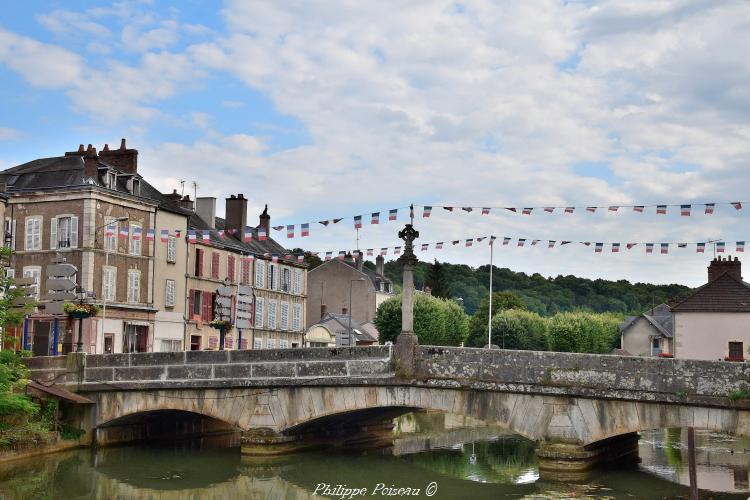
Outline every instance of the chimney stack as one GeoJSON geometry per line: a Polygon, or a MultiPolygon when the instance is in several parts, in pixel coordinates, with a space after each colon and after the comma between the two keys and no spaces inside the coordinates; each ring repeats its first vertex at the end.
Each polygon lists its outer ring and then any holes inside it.
{"type": "Polygon", "coordinates": [[[741,271],[741,263],[737,257],[734,257],[734,259],[730,256],[723,259],[719,256],[712,260],[708,268],[708,283],[713,281],[725,273],[726,273],[738,280],[742,280],[741,271]]]}
{"type": "Polygon", "coordinates": [[[346,306],[342,306],[342,313],[343,315],[347,315],[348,311],[348,308],[346,306]]]}
{"type": "Polygon", "coordinates": [[[364,260],[363,255],[361,251],[360,250],[355,258],[356,266],[359,271],[363,271],[363,264],[364,260]]]}
{"type": "Polygon", "coordinates": [[[327,311],[327,307],[325,304],[321,304],[320,310],[321,312],[321,319],[326,315],[327,311]]]}
{"type": "Polygon", "coordinates": [[[107,144],[100,154],[100,158],[106,163],[110,165],[114,168],[124,173],[128,173],[137,174],[137,165],[138,149],[126,149],[126,140],[123,138],[119,149],[115,150],[110,150],[107,144]]]}
{"type": "Polygon", "coordinates": [[[259,228],[264,228],[267,236],[270,237],[270,216],[268,213],[268,208],[267,204],[266,204],[262,213],[259,218],[259,228]]]}
{"type": "Polygon", "coordinates": [[[381,276],[384,276],[384,258],[383,256],[379,254],[376,258],[376,273],[381,276]]]}
{"type": "Polygon", "coordinates": [[[242,193],[235,195],[230,195],[230,197],[225,199],[225,230],[235,229],[235,236],[240,240],[247,224],[247,201],[242,193]]]}
{"type": "Polygon", "coordinates": [[[178,194],[175,188],[172,193],[168,194],[166,194],[163,196],[172,202],[179,205],[180,201],[181,201],[182,197],[179,193],[178,194]]]}
{"type": "Polygon", "coordinates": [[[215,229],[216,205],[216,198],[212,197],[198,197],[196,200],[196,214],[202,219],[209,224],[211,229],[215,229]]]}
{"type": "Polygon", "coordinates": [[[190,198],[189,195],[186,195],[180,199],[178,203],[178,205],[182,208],[192,211],[194,211],[194,206],[193,202],[190,198]]]}

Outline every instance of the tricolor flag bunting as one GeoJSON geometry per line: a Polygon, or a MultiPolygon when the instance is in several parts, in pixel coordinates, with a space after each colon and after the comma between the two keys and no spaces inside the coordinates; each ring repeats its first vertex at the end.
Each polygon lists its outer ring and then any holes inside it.
{"type": "Polygon", "coordinates": [[[634,212],[641,213],[645,212],[644,211],[644,206],[634,206],[633,208],[634,212]]]}
{"type": "Polygon", "coordinates": [[[114,236],[116,227],[117,226],[113,223],[106,225],[105,234],[105,236],[110,237],[114,236]]]}
{"type": "Polygon", "coordinates": [[[271,256],[271,259],[273,263],[278,263],[279,255],[275,253],[274,252],[271,256]]]}
{"type": "Polygon", "coordinates": [[[370,248],[371,249],[367,249],[367,256],[373,256],[374,252],[374,249],[370,248]]]}
{"type": "Polygon", "coordinates": [[[743,241],[737,241],[736,244],[736,252],[744,252],[744,248],[745,242],[743,241]]]}
{"type": "Polygon", "coordinates": [[[387,255],[388,248],[387,247],[385,248],[381,248],[380,255],[383,256],[387,255]]]}
{"type": "Polygon", "coordinates": [[[219,230],[218,233],[218,235],[221,240],[225,240],[226,239],[226,235],[224,230],[219,230]]]}
{"type": "Polygon", "coordinates": [[[741,202],[733,202],[731,203],[736,210],[740,210],[742,207],[742,206],[741,202]]]}
{"type": "Polygon", "coordinates": [[[556,241],[554,240],[548,240],[548,248],[554,248],[556,241]]]}
{"type": "Polygon", "coordinates": [[[524,215],[530,215],[533,209],[534,208],[523,208],[522,213],[524,215]]]}
{"type": "Polygon", "coordinates": [[[595,252],[598,253],[602,253],[603,249],[603,243],[599,242],[595,243],[595,252]]]}
{"type": "Polygon", "coordinates": [[[284,227],[283,225],[279,225],[277,226],[273,226],[272,229],[276,231],[281,231],[284,227]]]}
{"type": "Polygon", "coordinates": [[[586,211],[593,213],[596,211],[597,207],[593,206],[588,206],[590,207],[586,207],[586,211]]]}
{"type": "Polygon", "coordinates": [[[456,245],[461,241],[459,240],[455,240],[451,241],[452,245],[456,246],[454,245],[456,245]]]}
{"type": "Polygon", "coordinates": [[[175,231],[175,235],[178,240],[181,236],[181,231],[180,229],[176,229],[175,231]]]}
{"type": "Polygon", "coordinates": [[[286,226],[287,232],[287,238],[294,238],[294,230],[295,226],[293,225],[288,225],[286,226]]]}
{"type": "Polygon", "coordinates": [[[422,244],[421,247],[421,251],[426,251],[428,250],[428,246],[430,245],[426,244],[422,244]]]}
{"type": "Polygon", "coordinates": [[[345,256],[346,256],[346,252],[344,251],[339,251],[338,255],[338,259],[340,260],[344,260],[345,256]]]}
{"type": "MultiPolygon", "coordinates": [[[[243,241],[246,242],[250,242],[252,239],[253,235],[252,230],[248,227],[247,226],[243,232],[243,241]]],[[[265,231],[263,230],[259,230],[259,236],[261,232],[265,233],[265,231]]]]}
{"type": "Polygon", "coordinates": [[[359,229],[362,228],[362,216],[360,215],[356,216],[354,216],[354,225],[355,229],[359,229]]]}
{"type": "Polygon", "coordinates": [[[725,242],[717,242],[716,245],[716,252],[719,253],[724,253],[725,246],[725,242]]]}
{"type": "Polygon", "coordinates": [[[188,230],[188,240],[189,242],[194,244],[197,240],[196,231],[194,230],[188,230]]]}
{"type": "Polygon", "coordinates": [[[514,207],[505,207],[505,209],[511,211],[515,213],[517,213],[517,209],[514,207]]]}
{"type": "Polygon", "coordinates": [[[462,210],[468,212],[472,212],[473,208],[471,207],[462,207],[462,210]]]}
{"type": "Polygon", "coordinates": [[[332,251],[331,253],[330,251],[325,253],[325,261],[330,261],[332,258],[332,251]]]}
{"type": "Polygon", "coordinates": [[[466,239],[466,244],[465,242],[466,247],[471,247],[473,243],[473,240],[471,239],[466,239]]]}
{"type": "Polygon", "coordinates": [[[566,207],[564,211],[564,213],[570,214],[574,213],[575,207],[566,207]]]}
{"type": "Polygon", "coordinates": [[[646,243],[646,253],[653,253],[653,249],[654,245],[653,243],[646,243]]]}
{"type": "Polygon", "coordinates": [[[552,213],[554,211],[554,207],[546,207],[545,206],[544,211],[548,213],[552,213]]]}
{"type": "Polygon", "coordinates": [[[125,239],[127,238],[129,234],[129,230],[128,226],[123,225],[122,227],[121,225],[119,232],[119,236],[121,239],[125,239]]]}
{"type": "Polygon", "coordinates": [[[297,262],[300,263],[304,263],[304,254],[301,254],[297,256],[297,262]]]}
{"type": "Polygon", "coordinates": [[[519,239],[517,245],[519,247],[523,247],[526,240],[527,239],[519,239]]]}
{"type": "Polygon", "coordinates": [[[443,242],[437,242],[435,245],[436,250],[441,250],[443,247],[443,242]]]}
{"type": "Polygon", "coordinates": [[[155,231],[153,228],[149,228],[147,231],[146,236],[146,240],[149,241],[154,241],[155,237],[155,231]]]}
{"type": "Polygon", "coordinates": [[[330,221],[329,220],[325,220],[323,221],[319,221],[319,224],[321,224],[327,227],[329,225],[330,221]]]}
{"type": "Polygon", "coordinates": [[[619,253],[620,247],[620,243],[612,243],[612,247],[611,249],[612,253],[619,253]]]}
{"type": "Polygon", "coordinates": [[[309,237],[309,223],[303,223],[305,224],[301,224],[301,237],[309,237]]]}
{"type": "Polygon", "coordinates": [[[619,210],[619,206],[609,206],[608,209],[608,211],[613,212],[617,212],[619,210]]]}
{"type": "Polygon", "coordinates": [[[134,228],[133,226],[132,238],[133,240],[138,241],[141,239],[141,229],[139,226],[135,226],[134,228]]]}
{"type": "Polygon", "coordinates": [[[261,241],[263,241],[267,239],[267,232],[265,228],[262,228],[258,229],[258,239],[261,241]]]}
{"type": "Polygon", "coordinates": [[[160,240],[163,244],[164,243],[168,242],[169,232],[169,231],[170,230],[164,229],[160,231],[160,240]]]}
{"type": "Polygon", "coordinates": [[[568,241],[564,240],[562,242],[561,240],[561,245],[566,245],[572,243],[572,241],[568,241]]]}
{"type": "Polygon", "coordinates": [[[713,214],[715,205],[714,203],[709,203],[705,204],[705,209],[704,213],[708,215],[713,214]]]}
{"type": "Polygon", "coordinates": [[[202,240],[204,243],[208,243],[210,240],[210,231],[206,230],[202,231],[202,240]]]}
{"type": "Polygon", "coordinates": [[[481,243],[485,238],[486,240],[486,237],[477,237],[476,240],[477,243],[481,243]]]}
{"type": "Polygon", "coordinates": [[[697,242],[696,251],[698,253],[704,253],[706,244],[705,242],[699,242],[698,244],[697,242]]]}
{"type": "Polygon", "coordinates": [[[343,218],[336,218],[332,220],[333,224],[336,224],[343,220],[343,218]]]}
{"type": "Polygon", "coordinates": [[[531,246],[536,246],[539,241],[538,239],[534,239],[533,241],[532,239],[531,246]]]}
{"type": "Polygon", "coordinates": [[[637,245],[637,243],[627,243],[626,246],[627,249],[629,250],[633,248],[633,247],[637,245]]]}
{"type": "Polygon", "coordinates": [[[667,206],[665,205],[657,205],[656,210],[656,214],[658,214],[665,215],[667,212],[667,206]]]}
{"type": "Polygon", "coordinates": [[[292,255],[290,254],[286,254],[284,257],[285,260],[290,260],[292,259],[292,255]]]}
{"type": "Polygon", "coordinates": [[[668,253],[669,245],[668,243],[661,243],[661,248],[660,253],[662,254],[666,254],[668,253]]]}
{"type": "Polygon", "coordinates": [[[393,210],[389,210],[389,221],[393,221],[397,220],[397,215],[398,209],[391,209],[393,210]]]}
{"type": "Polygon", "coordinates": [[[398,247],[394,247],[394,255],[400,255],[401,251],[401,247],[400,246],[398,247]]]}
{"type": "Polygon", "coordinates": [[[505,237],[504,236],[502,245],[508,245],[511,240],[511,238],[509,237],[505,237]]]}
{"type": "Polygon", "coordinates": [[[680,208],[680,212],[681,216],[690,216],[691,214],[691,205],[687,204],[689,205],[681,205],[680,208]]]}
{"type": "Polygon", "coordinates": [[[687,243],[686,243],[682,242],[684,243],[679,243],[677,244],[678,248],[685,248],[687,247],[687,243]]]}
{"type": "Polygon", "coordinates": [[[376,212],[371,214],[371,224],[375,225],[379,224],[379,212],[376,212]]]}
{"type": "Polygon", "coordinates": [[[429,218],[431,214],[432,208],[432,206],[424,206],[423,213],[423,218],[429,218]]]}
{"type": "Polygon", "coordinates": [[[453,207],[451,206],[443,206],[444,210],[451,212],[453,211],[453,207]]]}
{"type": "Polygon", "coordinates": [[[489,214],[491,209],[487,207],[483,207],[485,208],[482,208],[481,215],[487,215],[489,214]]]}

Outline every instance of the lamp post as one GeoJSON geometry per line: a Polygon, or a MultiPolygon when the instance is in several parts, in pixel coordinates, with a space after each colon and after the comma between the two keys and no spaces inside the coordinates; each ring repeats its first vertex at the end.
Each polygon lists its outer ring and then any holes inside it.
{"type": "Polygon", "coordinates": [[[352,324],[351,326],[352,318],[352,288],[354,282],[361,282],[365,281],[364,278],[359,278],[350,280],[349,300],[348,319],[349,346],[353,345],[352,344],[352,324]]]}
{"type": "MultiPolygon", "coordinates": [[[[79,322],[78,329],[78,340],[76,346],[76,352],[83,352],[83,333],[82,328],[84,316],[81,314],[78,318],[79,322]]],[[[76,289],[76,293],[80,306],[82,306],[87,296],[86,290],[83,287],[79,286],[76,289]]]]}

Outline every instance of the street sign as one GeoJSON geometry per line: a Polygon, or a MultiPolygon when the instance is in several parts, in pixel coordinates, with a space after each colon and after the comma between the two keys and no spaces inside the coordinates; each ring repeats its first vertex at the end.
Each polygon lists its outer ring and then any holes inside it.
{"type": "Polygon", "coordinates": [[[239,284],[237,288],[237,294],[240,296],[250,296],[253,294],[253,290],[251,286],[239,284]]]}
{"type": "Polygon", "coordinates": [[[74,290],[77,286],[75,282],[67,278],[51,278],[47,280],[47,288],[51,290],[58,291],[67,291],[74,290]]]}
{"type": "Polygon", "coordinates": [[[219,296],[217,296],[215,302],[216,305],[228,308],[231,308],[231,304],[232,302],[231,297],[219,296]]]}
{"type": "Polygon", "coordinates": [[[13,285],[17,287],[20,287],[33,285],[37,284],[35,278],[31,277],[20,277],[18,278],[14,278],[13,281],[13,285]]]}
{"type": "Polygon", "coordinates": [[[240,329],[248,329],[252,327],[253,303],[252,295],[239,294],[237,298],[235,310],[236,314],[235,326],[240,329]]]}
{"type": "Polygon", "coordinates": [[[22,307],[28,305],[33,304],[37,301],[34,297],[24,296],[20,296],[22,297],[18,297],[14,298],[13,302],[13,306],[15,306],[22,307]]]}
{"type": "Polygon", "coordinates": [[[39,305],[40,309],[42,309],[46,314],[55,315],[61,315],[65,314],[63,307],[65,303],[63,302],[52,302],[48,303],[39,305]]]}
{"type": "Polygon", "coordinates": [[[42,300],[49,301],[68,301],[75,300],[77,297],[75,293],[70,292],[66,292],[60,291],[62,292],[51,292],[42,296],[42,300]]]}
{"type": "Polygon", "coordinates": [[[216,293],[218,295],[227,297],[232,295],[232,287],[227,285],[222,285],[217,288],[216,293]]]}
{"type": "Polygon", "coordinates": [[[73,276],[77,273],[77,268],[73,264],[64,263],[60,264],[51,265],[47,267],[47,274],[48,278],[55,277],[63,277],[67,278],[73,276]]]}

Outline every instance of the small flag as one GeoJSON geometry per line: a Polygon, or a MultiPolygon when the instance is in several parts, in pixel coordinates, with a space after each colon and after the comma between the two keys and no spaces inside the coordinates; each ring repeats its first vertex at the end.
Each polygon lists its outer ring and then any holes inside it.
{"type": "MultiPolygon", "coordinates": [[[[243,241],[245,242],[249,242],[252,240],[253,236],[252,230],[248,227],[246,227],[243,233],[243,241]]],[[[262,232],[265,239],[265,230],[259,230],[258,232],[259,236],[260,236],[262,232]]]]}
{"type": "Polygon", "coordinates": [[[564,211],[564,213],[570,214],[574,213],[575,207],[566,207],[564,211]]]}
{"type": "Polygon", "coordinates": [[[467,212],[472,212],[473,208],[471,207],[462,207],[462,211],[463,210],[467,212]]]}
{"type": "Polygon", "coordinates": [[[138,241],[141,239],[141,228],[137,226],[133,228],[133,234],[132,236],[133,240],[138,241]]]}
{"type": "Polygon", "coordinates": [[[305,224],[301,224],[301,237],[309,237],[309,223],[303,223],[305,224]]]}
{"type": "Polygon", "coordinates": [[[743,241],[737,241],[736,244],[736,252],[744,252],[744,248],[745,242],[743,241]]]}
{"type": "Polygon", "coordinates": [[[586,246],[590,246],[591,242],[587,241],[583,242],[582,243],[586,246]]]}
{"type": "Polygon", "coordinates": [[[221,240],[225,240],[226,238],[226,234],[224,230],[219,230],[218,232],[218,236],[221,240]]]}
{"type": "Polygon", "coordinates": [[[397,215],[398,209],[391,209],[393,210],[389,210],[389,221],[393,221],[397,220],[397,215]]]}
{"type": "Polygon", "coordinates": [[[609,206],[608,209],[608,211],[613,212],[617,212],[619,210],[619,206],[609,206]]]}
{"type": "Polygon", "coordinates": [[[362,216],[360,215],[356,216],[354,216],[354,225],[355,229],[359,229],[362,228],[362,216]]]}
{"type": "Polygon", "coordinates": [[[329,220],[325,220],[323,221],[319,221],[319,223],[327,227],[329,225],[330,221],[329,220]]]}
{"type": "Polygon", "coordinates": [[[508,245],[511,239],[510,237],[505,237],[504,236],[502,245],[508,245]]]}
{"type": "Polygon", "coordinates": [[[490,237],[490,241],[489,244],[492,245],[493,245],[495,240],[496,240],[496,235],[495,237],[494,235],[490,237]]]}
{"type": "Polygon", "coordinates": [[[552,213],[554,211],[554,207],[546,207],[545,206],[544,211],[548,213],[552,213]]]}
{"type": "Polygon", "coordinates": [[[367,249],[367,256],[373,256],[374,250],[375,249],[369,248],[371,249],[367,249]]]}
{"type": "Polygon", "coordinates": [[[297,262],[300,263],[304,263],[304,254],[301,254],[297,256],[297,262]]]}
{"type": "Polygon", "coordinates": [[[716,245],[716,252],[719,253],[724,253],[725,247],[725,242],[717,242],[716,245]]]}
{"type": "Polygon", "coordinates": [[[595,252],[598,253],[602,253],[603,249],[603,243],[599,242],[595,243],[595,252]]]}
{"type": "Polygon", "coordinates": [[[294,238],[294,230],[295,226],[293,225],[287,225],[286,228],[287,234],[287,238],[294,238]]]}
{"type": "Polygon", "coordinates": [[[443,242],[437,242],[435,245],[436,250],[441,250],[443,247],[443,242]]]}
{"type": "Polygon", "coordinates": [[[332,220],[333,224],[336,224],[343,220],[343,218],[335,218],[332,220]]]}
{"type": "Polygon", "coordinates": [[[110,237],[114,236],[115,232],[115,224],[114,223],[106,225],[105,236],[110,237]]]}
{"type": "Polygon", "coordinates": [[[121,227],[119,232],[119,236],[121,239],[125,239],[127,238],[129,234],[129,230],[128,226],[125,226],[125,225],[121,227]]]}
{"type": "Polygon", "coordinates": [[[548,248],[554,248],[556,241],[554,240],[548,240],[548,248]]]}
{"type": "Polygon", "coordinates": [[[175,231],[175,235],[177,239],[178,237],[178,240],[181,236],[181,231],[182,230],[178,229],[176,230],[175,231]]]}
{"type": "Polygon", "coordinates": [[[432,206],[424,206],[423,214],[423,218],[429,218],[431,214],[432,208],[432,206]]]}
{"type": "Polygon", "coordinates": [[[227,231],[229,235],[233,235],[237,233],[237,229],[232,228],[227,231]]]}
{"type": "Polygon", "coordinates": [[[170,230],[164,229],[160,231],[160,240],[162,243],[166,243],[168,241],[169,231],[170,230]]]}
{"type": "Polygon", "coordinates": [[[450,243],[455,246],[456,245],[461,241],[459,240],[454,240],[450,243]]]}
{"type": "Polygon", "coordinates": [[[626,246],[627,249],[629,250],[633,248],[633,247],[637,245],[637,243],[627,243],[626,246]]]}
{"type": "Polygon", "coordinates": [[[443,206],[444,210],[451,212],[453,211],[453,207],[449,206],[443,206]]]}
{"type": "Polygon", "coordinates": [[[593,206],[588,206],[590,207],[586,207],[586,211],[593,213],[596,211],[597,207],[593,206]]]}
{"type": "Polygon", "coordinates": [[[270,252],[266,252],[262,255],[266,258],[270,258],[271,257],[271,253],[270,252]]]}
{"type": "Polygon", "coordinates": [[[707,203],[709,204],[705,204],[705,209],[704,213],[707,215],[709,215],[713,214],[715,205],[714,203],[707,203]]]}
{"type": "Polygon", "coordinates": [[[188,240],[189,242],[194,244],[197,240],[196,231],[194,230],[188,230],[188,240]]]}
{"type": "Polygon", "coordinates": [[[526,240],[527,239],[519,239],[517,245],[517,247],[523,247],[526,240]]]}
{"type": "Polygon", "coordinates": [[[272,229],[276,230],[274,231],[279,231],[283,229],[285,227],[282,225],[278,225],[280,226],[273,226],[272,229]]]}
{"type": "Polygon", "coordinates": [[[487,207],[483,207],[485,208],[482,208],[481,215],[489,215],[491,209],[487,207]]]}
{"type": "Polygon", "coordinates": [[[385,248],[381,248],[380,255],[382,256],[386,256],[387,254],[388,249],[387,247],[385,248]]]}
{"type": "Polygon", "coordinates": [[[646,254],[653,253],[653,249],[654,245],[653,243],[646,243],[646,254]]]}
{"type": "Polygon", "coordinates": [[[561,246],[564,245],[566,245],[572,243],[572,241],[568,241],[565,240],[561,241],[561,246]]]}
{"type": "Polygon", "coordinates": [[[669,245],[668,243],[661,243],[661,248],[660,253],[662,254],[666,254],[668,253],[669,245]]]}
{"type": "Polygon", "coordinates": [[[430,245],[426,244],[422,244],[421,247],[421,251],[426,251],[428,250],[428,246],[430,245]]]}
{"type": "Polygon", "coordinates": [[[533,209],[534,208],[525,208],[522,210],[522,214],[525,215],[530,215],[533,209]]]}
{"type": "Polygon", "coordinates": [[[246,260],[249,262],[255,261],[254,260],[254,255],[250,254],[246,256],[246,260]]]}
{"type": "Polygon", "coordinates": [[[537,239],[533,240],[532,239],[531,246],[535,246],[540,241],[537,239]]]}
{"type": "Polygon", "coordinates": [[[371,224],[375,225],[379,224],[379,212],[376,212],[371,214],[371,224]]]}
{"type": "Polygon", "coordinates": [[[698,242],[700,243],[697,243],[696,250],[697,253],[704,253],[705,251],[705,249],[706,243],[702,242],[698,242]]]}
{"type": "Polygon", "coordinates": [[[687,204],[689,205],[681,205],[680,208],[681,212],[681,216],[690,216],[691,214],[691,205],[687,204]]]}
{"type": "Polygon", "coordinates": [[[678,243],[678,248],[685,248],[687,247],[687,243],[678,243]]]}
{"type": "Polygon", "coordinates": [[[346,256],[346,252],[344,251],[339,251],[338,255],[338,259],[340,260],[344,260],[345,256],[346,256]]]}
{"type": "Polygon", "coordinates": [[[465,242],[466,247],[471,247],[473,244],[473,240],[471,239],[466,239],[466,244],[465,242]]]}
{"type": "Polygon", "coordinates": [[[634,206],[633,208],[634,212],[641,213],[645,212],[644,211],[644,206],[634,206]]]}
{"type": "Polygon", "coordinates": [[[149,228],[147,231],[146,236],[146,240],[149,241],[154,241],[155,237],[155,232],[153,228],[149,228]]]}
{"type": "Polygon", "coordinates": [[[742,209],[742,205],[741,202],[733,202],[731,203],[736,210],[738,210],[742,209]]]}
{"type": "Polygon", "coordinates": [[[331,253],[330,251],[325,253],[325,261],[330,261],[332,258],[332,251],[331,253]]]}
{"type": "MultiPolygon", "coordinates": [[[[267,233],[265,229],[266,228],[261,228],[259,229],[258,230],[258,239],[261,241],[263,241],[267,239],[267,233]]],[[[247,232],[246,234],[246,239],[247,237],[247,232]]]]}
{"type": "Polygon", "coordinates": [[[272,263],[278,263],[279,255],[275,253],[273,253],[271,257],[272,263]]]}
{"type": "Polygon", "coordinates": [[[477,237],[476,240],[477,243],[479,243],[483,241],[483,240],[487,238],[485,237],[477,237]]]}
{"type": "Polygon", "coordinates": [[[665,205],[657,205],[656,210],[656,214],[658,214],[665,215],[667,212],[667,206],[665,205]]]}
{"type": "Polygon", "coordinates": [[[285,260],[290,260],[292,259],[292,255],[291,254],[287,254],[284,256],[285,260]]]}
{"type": "Polygon", "coordinates": [[[401,251],[401,247],[400,246],[398,247],[394,247],[394,255],[400,255],[401,251]]]}
{"type": "Polygon", "coordinates": [[[210,231],[206,230],[202,231],[202,240],[204,243],[208,243],[210,240],[210,231]]]}
{"type": "Polygon", "coordinates": [[[620,247],[620,243],[612,243],[612,250],[611,248],[612,253],[619,253],[620,247]]]}
{"type": "Polygon", "coordinates": [[[517,213],[517,209],[514,207],[505,207],[505,209],[511,211],[515,213],[517,213]]]}

